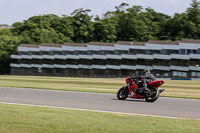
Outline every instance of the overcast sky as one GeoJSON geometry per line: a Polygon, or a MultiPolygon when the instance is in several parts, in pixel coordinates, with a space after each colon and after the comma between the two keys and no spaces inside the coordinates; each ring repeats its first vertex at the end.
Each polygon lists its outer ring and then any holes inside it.
{"type": "Polygon", "coordinates": [[[107,11],[109,11],[114,10],[114,6],[119,6],[122,2],[127,3],[131,6],[134,5],[140,5],[145,8],[146,7],[150,7],[157,11],[157,12],[161,12],[172,16],[175,12],[181,13],[185,11],[189,6],[192,0],[0,0],[0,24],[7,24],[11,25],[15,22],[20,22],[27,19],[32,16],[46,14],[55,14],[59,16],[64,15],[70,15],[75,9],[82,8],[87,9],[91,9],[93,15],[98,15],[100,16],[107,11]]]}

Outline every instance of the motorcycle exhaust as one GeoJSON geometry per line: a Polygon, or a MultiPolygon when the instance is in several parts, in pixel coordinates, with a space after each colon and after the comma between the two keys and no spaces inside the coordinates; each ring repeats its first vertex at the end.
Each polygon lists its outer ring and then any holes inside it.
{"type": "Polygon", "coordinates": [[[166,90],[164,89],[160,89],[159,92],[160,93],[164,92],[166,90]]]}

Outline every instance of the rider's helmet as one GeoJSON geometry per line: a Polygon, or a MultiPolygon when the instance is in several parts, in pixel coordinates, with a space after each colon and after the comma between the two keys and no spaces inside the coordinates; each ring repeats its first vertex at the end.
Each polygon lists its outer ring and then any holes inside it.
{"type": "Polygon", "coordinates": [[[143,75],[145,75],[150,74],[150,70],[146,69],[143,71],[143,75]]]}

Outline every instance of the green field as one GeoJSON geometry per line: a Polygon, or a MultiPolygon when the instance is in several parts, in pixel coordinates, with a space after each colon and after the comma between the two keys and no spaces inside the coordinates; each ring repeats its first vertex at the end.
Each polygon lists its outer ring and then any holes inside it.
{"type": "MultiPolygon", "coordinates": [[[[34,107],[30,106],[16,105],[0,104],[0,133],[109,133],[169,133],[200,133],[200,120],[180,119],[176,119],[160,118],[118,114],[108,113],[100,113],[94,112],[73,110],[67,109],[62,109],[43,107],[34,107]]],[[[41,89],[52,89],[61,90],[80,91],[95,92],[112,93],[116,93],[121,86],[125,85],[124,79],[114,79],[92,78],[76,78],[54,77],[21,76],[0,76],[0,86],[9,87],[17,87],[41,89]]],[[[173,81],[167,80],[163,86],[166,90],[161,96],[177,97],[194,98],[200,99],[200,81],[173,81]]]]}
{"type": "Polygon", "coordinates": [[[0,132],[3,133],[200,133],[200,120],[178,119],[159,118],[128,115],[123,115],[107,113],[101,113],[85,111],[81,111],[65,109],[61,109],[42,107],[36,107],[17,105],[0,104],[0,132]]]}
{"type": "MultiPolygon", "coordinates": [[[[96,78],[73,78],[59,77],[29,76],[0,76],[0,86],[5,87],[17,87],[30,88],[51,89],[58,90],[79,91],[95,92],[112,93],[117,93],[117,92],[120,87],[125,85],[124,80],[126,79],[96,78]]],[[[200,81],[196,81],[170,80],[165,80],[165,84],[161,88],[165,88],[165,92],[161,94],[161,96],[172,97],[189,98],[200,99],[200,81]]]]}
{"type": "MultiPolygon", "coordinates": [[[[29,76],[0,76],[0,86],[5,87],[17,87],[43,89],[63,90],[74,91],[80,91],[95,92],[112,93],[116,93],[120,87],[125,85],[124,80],[126,79],[96,78],[73,78],[59,77],[29,76]]],[[[161,88],[165,88],[165,92],[161,94],[161,96],[172,97],[189,98],[200,99],[200,81],[196,81],[170,80],[165,80],[165,84],[161,88]]]]}

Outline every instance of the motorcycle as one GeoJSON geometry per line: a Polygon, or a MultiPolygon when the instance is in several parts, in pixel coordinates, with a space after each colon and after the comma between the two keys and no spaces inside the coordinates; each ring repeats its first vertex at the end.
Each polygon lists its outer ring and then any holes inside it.
{"type": "Polygon", "coordinates": [[[164,81],[162,80],[158,80],[145,83],[143,82],[146,82],[145,77],[140,77],[134,78],[129,76],[129,77],[126,78],[126,83],[127,85],[122,87],[122,88],[118,90],[117,97],[119,100],[124,100],[128,98],[139,99],[145,99],[147,103],[148,102],[154,102],[159,98],[160,92],[161,94],[164,90],[165,89],[160,89],[159,91],[158,87],[160,87],[163,83],[164,85],[164,81]],[[141,89],[142,88],[144,89],[141,89]]]}

